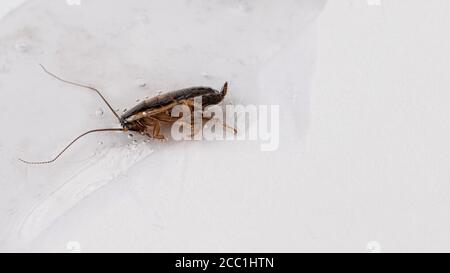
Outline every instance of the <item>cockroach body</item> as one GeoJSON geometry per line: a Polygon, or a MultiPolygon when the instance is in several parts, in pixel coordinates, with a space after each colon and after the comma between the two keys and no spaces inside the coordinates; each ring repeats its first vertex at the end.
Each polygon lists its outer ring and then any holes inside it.
{"type": "MultiPolygon", "coordinates": [[[[226,81],[220,92],[210,87],[193,87],[169,92],[144,100],[120,116],[114,111],[112,107],[98,89],[85,85],[65,80],[50,72],[42,65],[40,65],[45,72],[55,78],[63,82],[73,85],[89,89],[97,93],[116,117],[121,124],[121,128],[114,128],[96,129],[85,132],[76,138],[71,142],[56,156],[52,160],[46,161],[29,161],[18,159],[22,162],[28,164],[45,164],[54,162],[73,144],[85,135],[96,132],[115,131],[134,131],[152,138],[159,139],[165,139],[164,135],[161,134],[160,130],[161,126],[160,123],[167,123],[172,124],[181,118],[171,116],[172,109],[179,105],[185,105],[189,107],[192,113],[195,107],[195,99],[201,97],[202,104],[201,107],[202,110],[208,106],[219,104],[227,94],[228,84],[226,81]]],[[[235,129],[229,126],[224,123],[223,126],[231,129],[236,133],[235,129]]],[[[213,118],[202,117],[203,120],[209,120],[213,118]]],[[[190,124],[192,129],[194,124],[190,124]]]]}
{"type": "Polygon", "coordinates": [[[225,83],[221,91],[216,90],[208,87],[193,87],[169,92],[144,100],[131,109],[125,112],[120,118],[121,125],[131,131],[136,131],[148,135],[153,138],[161,139],[165,138],[159,134],[160,126],[159,122],[168,123],[172,123],[179,119],[176,117],[172,117],[171,112],[173,108],[178,105],[185,105],[191,108],[193,112],[194,100],[200,96],[202,100],[202,109],[208,106],[219,104],[224,98],[227,92],[228,83],[225,83]],[[149,127],[153,127],[153,132],[150,136],[147,131],[149,127]]]}

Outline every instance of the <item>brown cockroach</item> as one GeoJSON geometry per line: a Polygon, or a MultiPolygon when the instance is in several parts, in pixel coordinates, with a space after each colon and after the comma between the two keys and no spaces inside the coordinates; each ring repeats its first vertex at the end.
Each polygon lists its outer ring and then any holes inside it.
{"type": "MultiPolygon", "coordinates": [[[[219,91],[209,87],[193,87],[169,92],[144,100],[120,116],[116,112],[98,89],[90,86],[66,80],[48,71],[44,66],[40,64],[41,68],[48,74],[60,81],[73,85],[89,89],[97,93],[105,103],[121,124],[121,128],[114,128],[96,129],[88,131],[78,136],[71,142],[59,153],[53,159],[46,161],[29,161],[18,159],[22,162],[28,164],[47,164],[55,161],[73,144],[78,140],[88,134],[96,132],[115,131],[123,131],[121,132],[134,131],[152,138],[159,139],[165,139],[164,135],[160,132],[161,127],[161,123],[167,123],[171,124],[177,121],[181,117],[173,117],[171,114],[172,109],[178,105],[186,105],[194,112],[194,99],[201,97],[202,101],[201,109],[210,106],[218,104],[223,100],[227,93],[228,85],[227,81],[219,91]]],[[[223,123],[224,127],[232,129],[236,133],[235,129],[223,123]]],[[[209,120],[213,118],[202,117],[202,120],[209,120]]],[[[192,129],[194,125],[190,124],[192,129]]]]}

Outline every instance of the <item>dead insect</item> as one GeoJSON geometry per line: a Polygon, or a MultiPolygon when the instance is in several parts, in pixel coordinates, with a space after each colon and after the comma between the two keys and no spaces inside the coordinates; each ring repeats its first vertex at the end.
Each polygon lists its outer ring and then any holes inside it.
{"type": "MultiPolygon", "coordinates": [[[[151,138],[160,139],[166,139],[161,133],[161,123],[167,123],[171,124],[179,120],[179,117],[173,117],[171,114],[172,109],[178,105],[187,105],[193,112],[194,108],[194,99],[198,97],[202,98],[202,109],[208,106],[215,105],[221,102],[227,93],[228,84],[226,82],[220,91],[207,87],[193,87],[169,92],[153,97],[144,100],[120,116],[115,111],[99,90],[93,87],[65,80],[50,72],[42,65],[40,65],[45,72],[55,78],[63,82],[73,85],[89,89],[97,93],[116,117],[121,124],[121,128],[114,128],[96,129],[88,131],[78,136],[71,142],[58,154],[53,159],[46,161],[29,161],[18,159],[22,162],[28,164],[47,164],[55,161],[74,143],[85,135],[96,132],[115,131],[133,131],[138,132],[151,138]]],[[[225,124],[222,125],[227,128],[231,128],[236,133],[235,129],[225,124]]],[[[203,120],[209,120],[213,118],[202,117],[203,120]]]]}

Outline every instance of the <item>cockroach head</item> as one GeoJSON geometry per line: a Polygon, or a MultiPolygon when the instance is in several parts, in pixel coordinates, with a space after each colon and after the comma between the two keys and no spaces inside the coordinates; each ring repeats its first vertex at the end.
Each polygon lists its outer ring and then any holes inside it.
{"type": "Polygon", "coordinates": [[[127,121],[123,118],[120,118],[120,123],[123,128],[128,128],[128,124],[129,125],[127,121]]]}

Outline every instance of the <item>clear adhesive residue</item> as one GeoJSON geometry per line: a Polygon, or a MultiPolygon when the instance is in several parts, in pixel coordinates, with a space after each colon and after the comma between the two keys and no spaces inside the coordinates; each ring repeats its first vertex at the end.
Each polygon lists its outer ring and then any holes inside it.
{"type": "Polygon", "coordinates": [[[85,165],[89,166],[69,179],[61,186],[35,205],[26,216],[21,223],[18,231],[20,239],[27,241],[33,239],[43,230],[52,224],[56,219],[64,214],[82,200],[100,188],[104,186],[129,170],[134,165],[151,154],[153,150],[150,146],[140,143],[136,149],[131,149],[127,146],[104,149],[92,159],[87,161],[85,165]]]}

